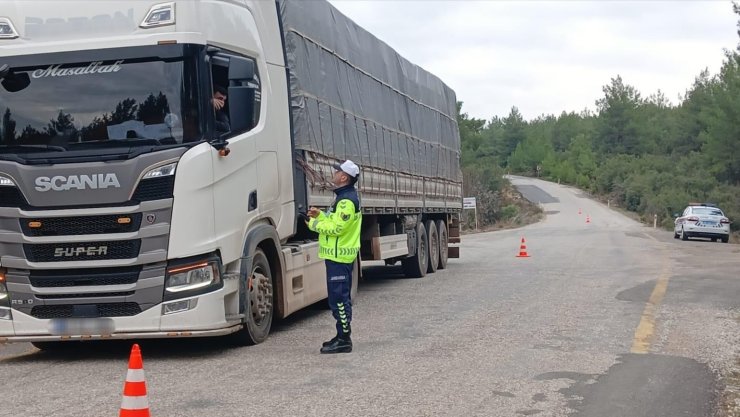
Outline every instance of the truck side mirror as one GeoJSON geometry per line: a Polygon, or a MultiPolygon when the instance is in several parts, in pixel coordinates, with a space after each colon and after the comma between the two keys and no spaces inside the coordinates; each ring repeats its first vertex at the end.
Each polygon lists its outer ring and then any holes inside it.
{"type": "Polygon", "coordinates": [[[229,115],[232,135],[247,131],[253,127],[255,116],[256,92],[259,87],[255,79],[255,63],[253,60],[241,57],[231,56],[229,62],[228,76],[229,76],[228,98],[229,102],[229,115]]]}
{"type": "Polygon", "coordinates": [[[229,110],[229,114],[231,129],[230,134],[233,135],[247,131],[253,127],[255,96],[255,88],[248,86],[231,86],[228,88],[229,110]]]}

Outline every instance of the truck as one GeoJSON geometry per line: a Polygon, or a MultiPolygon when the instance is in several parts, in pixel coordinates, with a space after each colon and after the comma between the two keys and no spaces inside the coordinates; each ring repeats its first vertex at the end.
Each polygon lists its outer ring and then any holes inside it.
{"type": "Polygon", "coordinates": [[[307,229],[304,216],[310,206],[328,209],[334,200],[330,180],[334,164],[350,158],[362,168],[358,186],[363,217],[360,254],[354,268],[353,295],[361,274],[361,262],[375,261],[401,265],[406,276],[420,277],[446,267],[448,259],[459,257],[462,186],[456,94],[437,77],[409,61],[325,1],[270,0],[2,1],[0,11],[0,342],[30,342],[40,349],[56,349],[73,341],[224,336],[241,346],[264,342],[274,322],[327,297],[324,262],[318,257],[318,236],[307,229]]]}

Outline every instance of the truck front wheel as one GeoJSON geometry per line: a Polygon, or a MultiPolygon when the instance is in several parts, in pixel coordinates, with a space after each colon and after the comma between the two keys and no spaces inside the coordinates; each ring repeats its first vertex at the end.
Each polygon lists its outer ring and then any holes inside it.
{"type": "Polygon", "coordinates": [[[246,293],[244,298],[244,327],[233,336],[238,345],[252,345],[260,343],[266,340],[271,328],[274,312],[274,305],[272,272],[267,257],[261,248],[257,248],[253,255],[251,269],[248,274],[245,289],[246,293]]]}

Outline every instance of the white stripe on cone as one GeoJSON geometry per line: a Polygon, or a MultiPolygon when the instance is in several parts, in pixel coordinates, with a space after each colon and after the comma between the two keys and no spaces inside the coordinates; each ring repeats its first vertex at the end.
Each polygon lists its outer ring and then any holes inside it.
{"type": "Polygon", "coordinates": [[[135,410],[148,409],[149,407],[147,396],[124,396],[122,400],[121,409],[131,410],[135,410]]]}
{"type": "Polygon", "coordinates": [[[145,382],[145,373],[143,369],[129,369],[127,372],[126,381],[129,382],[145,382]]]}

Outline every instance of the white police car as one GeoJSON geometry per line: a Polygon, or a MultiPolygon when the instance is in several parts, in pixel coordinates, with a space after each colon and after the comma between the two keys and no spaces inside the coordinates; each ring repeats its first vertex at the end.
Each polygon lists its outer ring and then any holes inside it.
{"type": "Polygon", "coordinates": [[[730,221],[716,205],[705,203],[691,203],[679,217],[678,213],[674,223],[674,238],[678,239],[687,240],[692,237],[710,238],[715,243],[719,238],[724,243],[729,242],[730,226],[730,221]]]}

